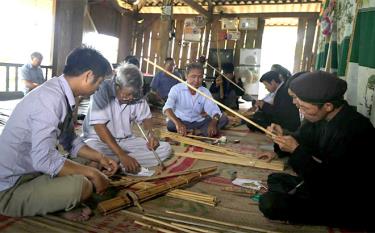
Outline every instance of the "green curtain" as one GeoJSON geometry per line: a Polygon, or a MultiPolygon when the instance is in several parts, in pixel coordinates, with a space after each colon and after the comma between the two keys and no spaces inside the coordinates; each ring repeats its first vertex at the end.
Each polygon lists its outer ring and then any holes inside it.
{"type": "Polygon", "coordinates": [[[375,110],[374,105],[375,97],[374,93],[375,83],[375,1],[363,1],[363,6],[359,9],[356,21],[356,25],[353,40],[349,66],[347,75],[348,87],[347,98],[350,104],[357,106],[357,110],[364,115],[370,118],[373,124],[375,124],[375,110]]]}

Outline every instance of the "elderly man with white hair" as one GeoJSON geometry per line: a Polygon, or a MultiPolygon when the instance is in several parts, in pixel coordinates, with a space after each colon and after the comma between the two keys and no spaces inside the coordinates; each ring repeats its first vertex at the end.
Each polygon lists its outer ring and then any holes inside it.
{"type": "Polygon", "coordinates": [[[156,166],[158,162],[153,154],[152,150],[153,148],[163,161],[171,155],[171,146],[165,142],[159,142],[153,133],[151,120],[152,116],[150,109],[142,94],[143,81],[142,74],[136,66],[132,64],[123,63],[117,69],[116,75],[111,79],[104,81],[98,90],[91,98],[88,114],[85,119],[83,126],[83,136],[86,140],[87,144],[107,155],[120,162],[127,172],[136,173],[140,171],[141,166],[146,167],[156,166]],[[134,136],[132,132],[132,122],[141,123],[147,131],[148,142],[143,138],[134,136]]]}

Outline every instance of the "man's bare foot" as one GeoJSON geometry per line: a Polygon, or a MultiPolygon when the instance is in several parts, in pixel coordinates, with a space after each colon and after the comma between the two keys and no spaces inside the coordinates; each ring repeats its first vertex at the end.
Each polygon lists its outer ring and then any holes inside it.
{"type": "Polygon", "coordinates": [[[92,214],[92,210],[88,207],[82,207],[80,208],[76,208],[70,211],[61,213],[60,216],[66,219],[71,221],[75,221],[79,222],[86,221],[89,219],[91,214],[92,214]]]}

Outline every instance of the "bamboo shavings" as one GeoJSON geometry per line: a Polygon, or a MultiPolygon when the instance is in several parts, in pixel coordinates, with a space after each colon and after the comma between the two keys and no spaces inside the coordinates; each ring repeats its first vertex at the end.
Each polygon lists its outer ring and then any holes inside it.
{"type": "Polygon", "coordinates": [[[211,195],[195,192],[180,189],[176,189],[167,193],[166,196],[194,202],[211,206],[213,206],[213,207],[217,205],[218,201],[216,197],[211,195]]]}

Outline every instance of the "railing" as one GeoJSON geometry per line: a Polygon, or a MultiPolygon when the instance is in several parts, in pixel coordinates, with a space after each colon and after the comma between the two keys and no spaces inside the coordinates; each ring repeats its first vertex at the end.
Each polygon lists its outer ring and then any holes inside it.
{"type": "MultiPolygon", "coordinates": [[[[20,84],[22,85],[22,83],[20,83],[19,75],[19,68],[23,66],[23,64],[13,63],[4,63],[0,62],[0,92],[15,92],[22,91],[22,86],[21,88],[19,88],[20,84]]],[[[51,78],[52,78],[52,66],[41,66],[42,69],[44,74],[44,78],[47,80],[51,78]]]]}

